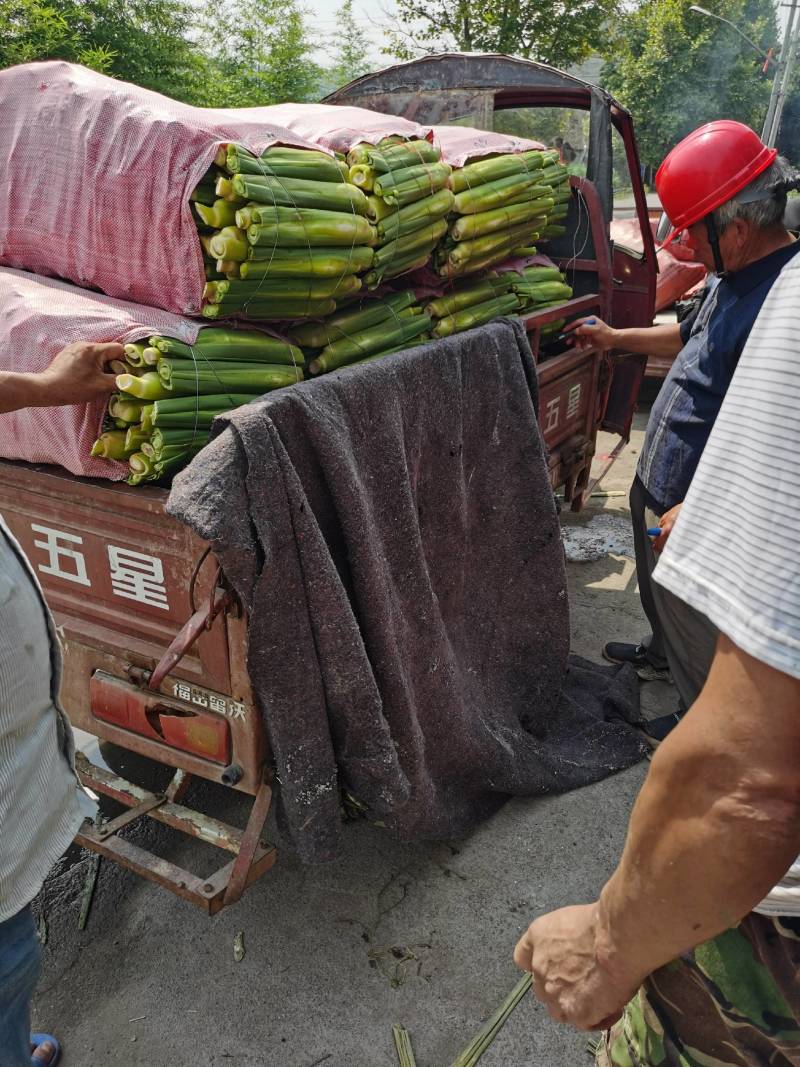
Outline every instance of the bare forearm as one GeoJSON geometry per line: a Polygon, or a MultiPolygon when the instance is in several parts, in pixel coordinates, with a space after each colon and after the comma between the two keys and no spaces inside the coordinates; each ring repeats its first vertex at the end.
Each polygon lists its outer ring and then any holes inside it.
{"type": "Polygon", "coordinates": [[[39,373],[13,372],[0,372],[0,413],[7,413],[24,407],[57,406],[92,402],[97,398],[106,396],[115,390],[115,375],[106,372],[106,365],[113,360],[122,358],[125,349],[118,343],[73,342],[56,354],[48,368],[39,373]]]}
{"type": "Polygon", "coordinates": [[[657,356],[673,356],[678,354],[684,345],[680,335],[680,326],[670,324],[643,328],[636,328],[614,329],[614,348],[635,353],[657,356]]]}
{"type": "MultiPolygon", "coordinates": [[[[800,798],[797,794],[797,775],[791,761],[796,750],[796,734],[790,724],[782,737],[783,724],[772,719],[755,728],[752,718],[738,716],[732,685],[713,674],[689,714],[659,749],[634,809],[622,861],[601,895],[601,924],[610,952],[624,951],[634,970],[643,976],[684,951],[736,923],[762,899],[786,871],[800,851],[800,798]]],[[[786,680],[785,692],[771,695],[790,712],[797,705],[797,683],[786,680]]],[[[742,686],[754,681],[744,672],[739,680],[742,686]]]]}
{"type": "Polygon", "coordinates": [[[39,374],[29,373],[0,372],[0,413],[7,413],[21,408],[47,405],[47,400],[45,392],[42,388],[42,380],[39,374]]]}

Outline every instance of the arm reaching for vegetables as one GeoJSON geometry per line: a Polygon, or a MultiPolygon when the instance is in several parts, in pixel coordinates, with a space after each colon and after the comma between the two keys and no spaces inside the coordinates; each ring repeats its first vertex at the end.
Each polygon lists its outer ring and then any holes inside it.
{"type": "Polygon", "coordinates": [[[26,407],[42,407],[66,405],[87,402],[98,396],[112,393],[116,387],[114,374],[106,371],[107,364],[112,360],[125,358],[123,346],[115,343],[97,344],[86,342],[74,342],[59,352],[45,371],[38,373],[0,372],[0,413],[6,413],[26,407]]]}
{"type": "Polygon", "coordinates": [[[564,330],[565,334],[574,333],[575,337],[574,342],[576,347],[584,347],[590,345],[606,349],[622,349],[628,352],[657,356],[676,356],[683,347],[679,324],[671,324],[640,328],[615,329],[596,316],[580,319],[568,324],[564,330]]]}

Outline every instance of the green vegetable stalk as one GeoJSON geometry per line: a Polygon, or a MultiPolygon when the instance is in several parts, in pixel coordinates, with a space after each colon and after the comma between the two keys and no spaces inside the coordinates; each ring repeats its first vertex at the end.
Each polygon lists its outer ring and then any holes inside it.
{"type": "Polygon", "coordinates": [[[431,339],[431,334],[425,333],[412,340],[390,348],[381,351],[365,358],[348,363],[347,367],[355,366],[380,359],[386,356],[428,343],[431,339]]]}
{"type": "Polygon", "coordinates": [[[200,357],[215,360],[255,360],[263,363],[276,364],[302,365],[304,357],[299,348],[289,343],[256,330],[218,327],[207,327],[200,330],[193,346],[170,338],[155,336],[149,339],[162,355],[177,355],[185,358],[200,357]]]}
{"type": "Polygon", "coordinates": [[[410,253],[435,244],[447,231],[447,223],[445,219],[440,219],[406,236],[390,242],[375,251],[374,260],[375,269],[392,265],[393,260],[400,260],[407,257],[410,253]]]}
{"type": "MultiPolygon", "coordinates": [[[[471,239],[501,230],[506,230],[530,221],[543,218],[553,208],[553,201],[548,198],[540,198],[536,200],[513,206],[499,208],[460,217],[452,225],[450,231],[454,240],[459,241],[471,239]]],[[[533,231],[538,227],[532,225],[533,231]]]]}
{"type": "Polygon", "coordinates": [[[441,318],[451,315],[469,306],[491,300],[500,295],[505,295],[511,288],[511,274],[507,272],[498,276],[489,276],[484,278],[479,282],[460,287],[456,290],[432,301],[425,307],[425,311],[433,318],[441,318]]]}
{"type": "Polygon", "coordinates": [[[568,169],[559,163],[558,164],[547,166],[537,176],[537,181],[552,186],[559,185],[568,181],[569,177],[568,169]]]}
{"type": "Polygon", "coordinates": [[[124,396],[120,394],[112,394],[109,399],[108,408],[110,417],[125,424],[134,424],[138,422],[143,405],[143,401],[139,400],[135,400],[128,396],[124,396]]]}
{"type": "Polygon", "coordinates": [[[226,299],[224,303],[206,303],[200,312],[205,319],[214,320],[226,317],[244,310],[249,318],[267,321],[291,321],[295,319],[309,317],[320,317],[330,314],[336,310],[336,303],[333,299],[292,301],[255,296],[251,298],[243,297],[226,299]]]}
{"type": "Polygon", "coordinates": [[[128,460],[131,473],[129,477],[129,484],[135,485],[147,479],[153,472],[153,463],[147,456],[140,452],[136,452],[131,455],[128,460]]]}
{"type": "Polygon", "coordinates": [[[284,365],[252,367],[245,370],[227,370],[220,364],[211,371],[192,368],[185,370],[172,369],[169,391],[165,395],[179,395],[190,396],[219,394],[223,390],[227,390],[257,394],[290,385],[303,380],[304,375],[302,369],[288,367],[284,365]]]}
{"type": "Polygon", "coordinates": [[[528,243],[536,238],[537,232],[530,221],[523,226],[495,232],[470,240],[461,241],[453,247],[448,256],[450,263],[457,267],[469,261],[482,258],[494,251],[515,248],[521,244],[528,243]]]}
{"type": "Polygon", "coordinates": [[[306,250],[302,249],[281,249],[270,256],[270,250],[260,250],[251,246],[250,261],[242,264],[240,273],[243,278],[263,277],[269,274],[273,276],[337,277],[350,273],[361,273],[372,265],[374,254],[371,248],[360,246],[345,250],[339,248],[306,250]]]}
{"type": "Polygon", "coordinates": [[[481,303],[470,306],[454,314],[438,320],[432,330],[435,337],[445,337],[487,323],[500,316],[514,313],[520,306],[520,301],[516,294],[510,293],[481,303]]]}
{"type": "Polygon", "coordinates": [[[541,327],[540,332],[540,336],[543,340],[562,331],[566,323],[566,319],[562,318],[541,327]]]}
{"type": "Polygon", "coordinates": [[[202,220],[210,227],[217,229],[234,224],[237,212],[236,205],[227,200],[221,198],[214,201],[213,205],[209,207],[202,204],[195,204],[195,209],[202,220]]]}
{"type": "Polygon", "coordinates": [[[261,394],[260,390],[237,394],[229,392],[220,394],[186,395],[157,401],[143,409],[141,417],[142,429],[149,434],[154,433],[156,428],[177,428],[194,432],[196,429],[209,428],[215,417],[221,412],[233,409],[248,403],[261,394]]]}
{"type": "Polygon", "coordinates": [[[273,206],[334,210],[363,216],[367,215],[367,198],[364,192],[355,186],[344,182],[334,183],[297,179],[287,182],[280,179],[238,175],[232,180],[232,190],[240,199],[273,206]]]}
{"type": "Polygon", "coordinates": [[[409,290],[384,298],[371,299],[364,302],[356,308],[339,312],[322,323],[308,322],[293,328],[290,336],[299,345],[311,348],[322,348],[336,340],[345,338],[400,314],[414,305],[416,300],[415,294],[409,290]]]}
{"type": "Polygon", "coordinates": [[[455,196],[453,210],[458,214],[472,214],[507,205],[517,198],[522,202],[549,196],[550,186],[534,183],[529,175],[513,175],[508,177],[489,182],[464,191],[455,196]]]}
{"type": "Polygon", "coordinates": [[[128,453],[141,450],[142,444],[149,439],[149,433],[143,429],[140,425],[130,425],[125,434],[125,448],[128,453]]]}
{"type": "Polygon", "coordinates": [[[367,155],[368,162],[380,173],[400,169],[419,164],[439,162],[441,155],[440,151],[426,140],[411,140],[406,142],[388,146],[383,146],[368,150],[367,155]]]}
{"type": "Polygon", "coordinates": [[[518,273],[513,273],[509,275],[512,280],[512,285],[521,284],[535,284],[541,282],[553,282],[564,283],[564,274],[557,267],[537,266],[533,266],[525,268],[518,273]]]}
{"type": "Polygon", "coordinates": [[[92,446],[91,456],[114,460],[126,460],[134,450],[126,448],[126,433],[121,430],[115,430],[102,433],[92,446]]]}
{"type": "Polygon", "coordinates": [[[236,145],[230,145],[227,152],[226,167],[231,175],[244,174],[269,176],[287,179],[294,178],[333,183],[341,183],[343,179],[342,167],[335,159],[323,152],[303,149],[269,149],[258,158],[236,145]]]}
{"type": "MultiPolygon", "coordinates": [[[[249,361],[240,362],[230,361],[212,361],[202,358],[195,360],[174,356],[166,356],[159,362],[158,369],[159,377],[168,389],[175,373],[181,377],[197,374],[198,376],[215,377],[219,374],[227,374],[231,372],[250,371],[258,372],[271,365],[249,361]]],[[[287,364],[278,364],[280,366],[288,368],[287,364]]]]}
{"type": "Polygon", "coordinates": [[[266,211],[262,209],[258,214],[263,221],[251,224],[247,232],[247,239],[251,245],[274,247],[298,247],[303,248],[365,245],[372,246],[376,240],[375,228],[362,216],[341,212],[306,209],[272,208],[273,218],[268,221],[266,211]]]}
{"type": "Polygon", "coordinates": [[[123,346],[126,360],[131,366],[137,368],[143,366],[143,355],[144,349],[148,346],[140,342],[126,344],[123,346]]]}
{"type": "Polygon", "coordinates": [[[219,176],[217,180],[215,190],[217,197],[222,198],[236,204],[241,204],[243,199],[236,189],[234,183],[234,179],[219,176]]]}
{"type": "MultiPolygon", "coordinates": [[[[529,175],[543,168],[544,154],[536,149],[520,153],[502,155],[479,160],[454,171],[450,181],[450,187],[456,194],[479,185],[512,175],[529,175]]],[[[540,179],[535,175],[538,184],[540,179]]]]}
{"type": "Polygon", "coordinates": [[[426,223],[431,222],[448,214],[452,209],[454,197],[450,190],[444,189],[431,196],[392,212],[377,222],[378,240],[385,242],[410,234],[426,223]]]}
{"type": "Polygon", "coordinates": [[[310,364],[309,368],[312,375],[331,370],[381,350],[407,342],[423,333],[430,331],[431,320],[428,315],[423,314],[404,318],[390,319],[345,338],[338,339],[325,347],[322,351],[310,364]]]}
{"type": "Polygon", "coordinates": [[[375,170],[368,164],[364,163],[359,163],[350,167],[348,174],[348,181],[365,192],[369,192],[373,191],[376,174],[375,170]]]}
{"type": "MultiPolygon", "coordinates": [[[[117,388],[122,392],[139,399],[151,401],[160,399],[168,395],[157,372],[150,371],[138,377],[131,375],[119,375],[116,380],[117,388]]],[[[123,417],[117,415],[114,417],[123,417]]]]}
{"type": "Polygon", "coordinates": [[[211,237],[210,248],[213,255],[219,259],[230,260],[241,262],[248,259],[249,247],[246,233],[235,226],[228,226],[221,229],[211,237]]]}
{"type": "Polygon", "coordinates": [[[370,290],[376,289],[384,281],[427,265],[434,247],[433,245],[423,249],[409,253],[405,256],[394,260],[387,266],[367,272],[364,276],[365,285],[370,290]]]}
{"type": "Polygon", "coordinates": [[[367,216],[371,222],[376,223],[388,217],[397,215],[399,209],[386,203],[383,198],[372,195],[367,198],[367,216]]]}
{"type": "Polygon", "coordinates": [[[291,278],[273,279],[268,276],[261,279],[236,279],[219,282],[207,283],[204,288],[204,299],[212,303],[224,302],[228,299],[260,297],[272,299],[283,298],[290,301],[319,300],[352,296],[361,290],[363,284],[359,276],[352,274],[345,274],[338,278],[324,278],[316,280],[309,278],[291,278]]]}
{"type": "Polygon", "coordinates": [[[384,192],[383,197],[387,204],[401,208],[428,197],[445,188],[449,177],[443,174],[438,178],[417,178],[406,181],[384,192]]]}
{"type": "Polygon", "coordinates": [[[559,302],[570,299],[573,291],[571,287],[562,282],[549,281],[530,284],[519,284],[514,286],[514,291],[528,304],[549,304],[553,302],[559,302]]]}
{"type": "Polygon", "coordinates": [[[478,273],[511,257],[520,254],[518,246],[512,247],[506,244],[480,258],[469,260],[457,267],[447,259],[437,268],[437,272],[442,278],[453,279],[478,273]]]}
{"type": "Polygon", "coordinates": [[[399,186],[414,181],[420,181],[428,193],[432,194],[446,185],[446,181],[452,172],[452,168],[448,165],[443,163],[423,164],[388,172],[375,178],[374,183],[375,196],[382,197],[399,186]]]}

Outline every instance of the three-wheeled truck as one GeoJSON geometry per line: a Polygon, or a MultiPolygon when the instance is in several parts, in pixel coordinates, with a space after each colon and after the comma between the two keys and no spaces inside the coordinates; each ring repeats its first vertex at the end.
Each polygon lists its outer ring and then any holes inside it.
{"type": "MultiPolygon", "coordinates": [[[[247,621],[207,545],[165,513],[166,490],[75,478],[55,468],[0,461],[0,510],[37,572],[64,641],[63,703],[75,727],[174,770],[169,786],[156,793],[78,755],[78,771],[86,787],[121,804],[122,812],[103,825],[85,825],[76,840],[215,914],[275,863],[276,851],[261,839],[272,796],[270,757],[260,710],[255,706],[246,667],[247,621]],[[141,818],[152,819],[230,853],[232,858],[208,878],[200,877],[154,854],[121,831],[141,818]],[[182,803],[193,776],[253,798],[247,826],[239,828],[182,803]]],[[[524,317],[540,380],[540,423],[550,452],[550,481],[577,508],[591,488],[590,471],[598,429],[610,429],[626,440],[645,363],[642,357],[539,343],[541,326],[565,317],[596,314],[616,325],[646,325],[652,321],[656,265],[630,115],[603,91],[544,65],[495,55],[442,55],[396,66],[350,83],[329,99],[409,116],[425,123],[464,123],[490,129],[502,109],[568,108],[588,114],[587,175],[572,178],[573,195],[564,233],[547,251],[567,273],[575,295],[566,304],[524,317]],[[608,237],[616,169],[632,194],[645,241],[643,254],[613,246],[608,237]]]]}

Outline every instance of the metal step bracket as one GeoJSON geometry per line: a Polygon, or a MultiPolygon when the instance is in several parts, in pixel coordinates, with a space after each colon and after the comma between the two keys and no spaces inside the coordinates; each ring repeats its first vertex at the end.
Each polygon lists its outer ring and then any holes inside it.
{"type": "Polygon", "coordinates": [[[237,901],[247,887],[273,866],[277,858],[276,848],[261,839],[272,798],[272,785],[264,778],[255,796],[246,827],[241,829],[181,804],[180,800],[192,776],[178,769],[163,794],[155,794],[91,762],[80,751],[76,756],[76,769],[83,785],[94,792],[111,798],[129,809],[98,829],[89,820],[83,824],[75,839],[78,844],[116,862],[205,910],[210,916],[237,901]],[[141,818],[150,818],[199,840],[233,854],[234,858],[207,878],[201,878],[120,836],[119,831],[141,818]]]}

